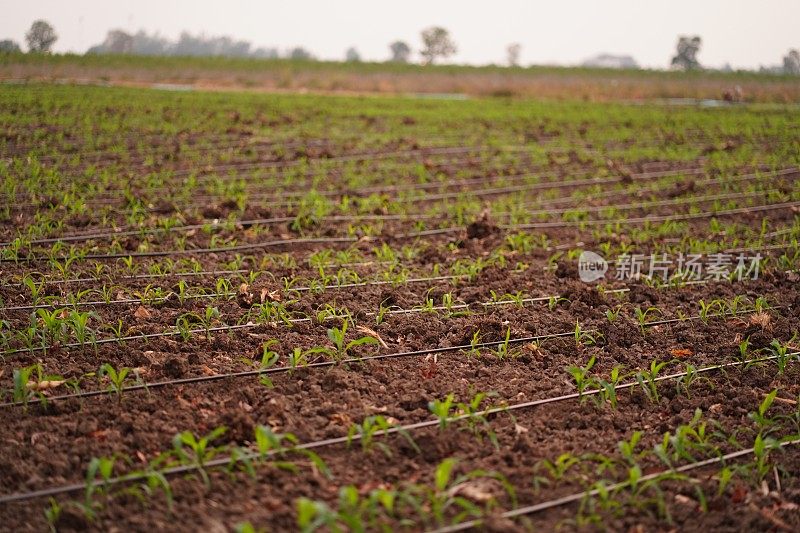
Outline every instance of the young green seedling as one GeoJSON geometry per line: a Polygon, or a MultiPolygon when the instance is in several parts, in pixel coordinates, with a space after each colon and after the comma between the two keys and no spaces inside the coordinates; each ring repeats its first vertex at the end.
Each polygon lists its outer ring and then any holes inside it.
{"type": "Polygon", "coordinates": [[[226,427],[218,427],[207,435],[198,439],[193,433],[186,431],[179,433],[173,438],[173,450],[176,456],[184,464],[196,466],[206,486],[209,486],[210,482],[208,475],[206,471],[205,464],[220,452],[223,448],[210,446],[212,442],[222,436],[226,431],[226,427]]]}
{"type": "Polygon", "coordinates": [[[498,359],[502,360],[510,355],[509,348],[510,343],[511,331],[510,327],[507,329],[505,337],[502,343],[498,344],[496,349],[492,350],[492,353],[494,353],[498,359]]]}
{"type": "Polygon", "coordinates": [[[581,367],[574,365],[567,367],[567,370],[570,374],[575,382],[579,397],[581,402],[585,401],[584,392],[596,383],[594,379],[589,378],[589,372],[596,362],[596,358],[593,354],[585,366],[581,367]]]}
{"type": "Polygon", "coordinates": [[[668,362],[658,362],[654,359],[651,363],[649,370],[643,370],[636,373],[635,378],[648,398],[653,403],[658,403],[660,399],[657,388],[658,374],[668,362]]]}
{"type": "Polygon", "coordinates": [[[348,322],[344,320],[341,329],[333,327],[327,330],[328,337],[335,346],[335,357],[341,359],[347,357],[352,349],[359,346],[369,344],[380,344],[379,340],[370,336],[366,336],[347,342],[346,339],[347,326],[348,322]]]}
{"type": "Polygon", "coordinates": [[[100,368],[97,374],[98,378],[108,377],[110,383],[108,390],[116,394],[118,402],[122,402],[122,395],[125,388],[124,384],[127,379],[131,369],[126,367],[123,367],[118,370],[114,368],[111,364],[105,363],[100,368]]]}
{"type": "Polygon", "coordinates": [[[660,314],[660,311],[655,307],[650,307],[644,310],[638,307],[634,309],[635,316],[640,328],[642,334],[645,334],[645,327],[650,320],[650,316],[657,313],[660,314]]]}
{"type": "MultiPolygon", "coordinates": [[[[259,368],[263,370],[273,367],[279,359],[279,354],[270,348],[279,342],[275,339],[270,339],[263,344],[262,349],[262,355],[259,368]]],[[[267,374],[259,374],[259,382],[267,388],[273,388],[273,383],[267,374]]]]}
{"type": "Polygon", "coordinates": [[[621,305],[618,305],[613,308],[606,309],[605,315],[609,322],[613,323],[616,322],[619,317],[622,307],[621,305]]]}
{"type": "Polygon", "coordinates": [[[436,399],[428,403],[428,407],[432,414],[438,418],[439,424],[439,428],[442,429],[446,428],[450,421],[451,412],[455,405],[454,394],[450,393],[444,400],[440,400],[436,399]]]}
{"type": "Polygon", "coordinates": [[[392,456],[391,450],[385,443],[375,440],[375,437],[379,435],[387,436],[393,428],[399,434],[404,437],[411,447],[419,453],[418,447],[408,432],[400,427],[389,422],[386,418],[381,415],[373,415],[364,419],[361,424],[352,424],[348,431],[347,440],[348,447],[350,446],[354,437],[358,436],[363,451],[368,452],[371,450],[373,445],[377,445],[380,450],[388,457],[392,456]]]}

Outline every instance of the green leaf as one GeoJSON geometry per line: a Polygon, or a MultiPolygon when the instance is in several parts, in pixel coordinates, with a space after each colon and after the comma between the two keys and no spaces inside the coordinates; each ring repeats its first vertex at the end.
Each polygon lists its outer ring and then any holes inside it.
{"type": "Polygon", "coordinates": [[[447,458],[438,465],[435,472],[435,486],[438,491],[443,491],[446,489],[450,479],[452,471],[457,463],[457,460],[453,458],[447,458]]]}
{"type": "Polygon", "coordinates": [[[777,394],[777,389],[774,389],[767,395],[761,403],[759,407],[759,413],[762,417],[771,406],[777,394]]]}

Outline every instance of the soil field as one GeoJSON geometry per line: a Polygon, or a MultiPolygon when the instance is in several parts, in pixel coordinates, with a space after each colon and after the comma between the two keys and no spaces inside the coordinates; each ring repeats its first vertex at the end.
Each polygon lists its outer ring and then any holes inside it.
{"type": "Polygon", "coordinates": [[[495,99],[448,101],[397,98],[164,92],[145,89],[29,85],[0,87],[0,443],[0,531],[145,531],[183,529],[215,531],[743,531],[800,530],[800,273],[800,110],[742,105],[713,108],[495,99]]]}

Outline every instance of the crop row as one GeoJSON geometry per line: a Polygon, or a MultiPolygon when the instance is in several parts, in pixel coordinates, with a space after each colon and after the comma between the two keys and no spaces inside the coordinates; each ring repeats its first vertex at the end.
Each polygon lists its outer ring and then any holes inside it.
{"type": "MultiPolygon", "coordinates": [[[[482,478],[500,480],[512,508],[503,515],[513,517],[545,510],[560,505],[584,501],[580,514],[583,519],[594,520],[629,489],[631,496],[643,498],[666,481],[688,481],[677,474],[699,468],[720,465],[717,490],[722,493],[735,477],[758,483],[773,471],[772,452],[798,443],[797,425],[800,413],[770,414],[778,391],[773,389],[751,414],[754,438],[752,447],[738,445],[742,431],[727,436],[718,429],[712,434],[699,409],[691,420],[665,434],[653,450],[641,450],[642,432],[637,432],[619,444],[619,457],[590,454],[564,454],[556,459],[539,461],[533,469],[534,487],[556,486],[566,482],[573,473],[596,472],[582,492],[522,507],[516,501],[516,489],[499,473],[473,471],[461,477],[452,477],[455,461],[449,458],[437,466],[433,490],[415,490],[408,486],[374,491],[364,498],[366,506],[359,505],[361,496],[355,493],[333,508],[323,503],[304,500],[298,502],[298,525],[305,528],[314,523],[333,527],[342,522],[364,526],[414,516],[422,523],[448,531],[476,527],[486,516],[487,509],[466,500],[451,499],[460,492],[456,488],[470,480],[482,478]],[[432,515],[418,516],[413,510],[418,506],[405,507],[412,497],[424,495],[435,500],[421,500],[422,507],[441,498],[432,515]],[[756,462],[734,467],[734,459],[753,455],[756,462]],[[397,508],[383,505],[388,498],[398,502],[397,508]],[[457,515],[446,511],[452,508],[466,511],[457,515]],[[650,461],[660,464],[661,468],[652,468],[650,461]]],[[[357,445],[367,454],[375,447],[390,453],[380,442],[396,434],[415,448],[413,433],[428,428],[437,428],[443,432],[457,426],[481,439],[492,438],[491,420],[497,415],[595,396],[603,398],[602,403],[614,407],[609,398],[617,398],[619,392],[636,388],[647,394],[651,381],[654,387],[669,381],[679,383],[684,379],[685,394],[690,394],[686,377],[722,372],[734,368],[752,368],[773,359],[769,357],[749,361],[707,366],[661,376],[642,374],[632,381],[594,390],[518,403],[501,402],[489,407],[482,405],[489,397],[482,393],[463,403],[455,402],[452,396],[428,403],[434,419],[400,426],[378,415],[353,424],[345,436],[301,443],[292,435],[276,433],[266,426],[257,426],[253,448],[214,445],[226,430],[220,427],[200,438],[189,432],[178,433],[172,448],[160,455],[143,469],[114,476],[119,466],[114,458],[100,457],[90,462],[85,482],[0,496],[1,505],[81,492],[86,496],[80,507],[91,516],[99,507],[99,502],[128,487],[140,486],[145,496],[161,491],[170,503],[173,495],[169,477],[197,472],[207,485],[215,468],[254,475],[254,468],[274,466],[278,460],[290,465],[299,458],[309,460],[323,473],[329,472],[318,450],[336,445],[357,445]]],[[[700,503],[705,502],[706,495],[696,490],[700,503]]]]}
{"type": "MultiPolygon", "coordinates": [[[[629,210],[730,199],[736,199],[759,195],[767,195],[777,191],[786,194],[784,189],[767,189],[762,191],[728,192],[714,195],[694,196],[618,204],[607,204],[578,208],[578,203],[583,200],[574,190],[569,197],[541,198],[534,202],[513,203],[512,210],[497,210],[489,208],[494,217],[519,217],[523,208],[526,217],[570,214],[577,217],[590,212],[612,212],[618,210],[629,210]],[[566,203],[566,207],[557,207],[566,203]]],[[[126,226],[110,231],[91,231],[38,239],[28,239],[21,236],[24,246],[60,242],[73,242],[135,236],[144,237],[165,232],[186,232],[201,231],[208,234],[222,230],[233,231],[237,229],[269,224],[289,223],[303,225],[303,215],[288,216],[237,220],[238,219],[216,220],[202,224],[185,224],[178,220],[172,222],[167,218],[159,219],[159,226],[143,226],[137,228],[126,226]]],[[[445,215],[439,213],[427,212],[386,214],[353,214],[347,215],[325,214],[329,209],[314,209],[315,214],[308,215],[314,223],[401,220],[412,218],[425,220],[440,219],[445,215]]],[[[695,187],[701,187],[706,191],[709,185],[720,184],[728,186],[736,182],[752,182],[755,177],[753,173],[731,177],[706,179],[695,183],[695,187]]],[[[757,189],[767,185],[766,180],[783,177],[795,173],[796,169],[791,168],[778,171],[761,173],[757,189]]],[[[632,195],[632,191],[612,189],[591,195],[595,199],[632,195]]],[[[674,189],[660,186],[633,189],[638,197],[646,193],[673,193],[674,189]]],[[[581,180],[573,183],[578,189],[590,183],[581,180]]],[[[593,185],[602,184],[603,180],[590,180],[593,185]]],[[[1,243],[6,247],[10,242],[1,243]]],[[[574,182],[566,182],[565,186],[574,182]]]]}
{"type": "MultiPolygon", "coordinates": [[[[13,371],[14,386],[11,405],[27,405],[30,401],[46,403],[53,400],[97,396],[109,391],[120,395],[126,391],[144,390],[148,391],[162,387],[245,377],[259,377],[263,385],[272,386],[268,375],[306,369],[323,368],[343,364],[402,358],[412,358],[464,351],[473,356],[479,356],[482,350],[488,349],[500,360],[517,357],[512,347],[528,344],[540,347],[544,341],[559,339],[573,339],[576,348],[595,345],[602,340],[603,334],[595,329],[584,329],[577,320],[572,331],[512,338],[510,326],[502,339],[484,342],[480,330],[475,331],[469,344],[367,355],[357,355],[355,348],[369,344],[387,346],[376,332],[366,327],[356,327],[357,331],[368,334],[348,341],[347,330],[353,320],[345,315],[341,320],[341,327],[329,327],[326,332],[331,345],[296,347],[283,358],[274,348],[278,341],[270,340],[263,343],[260,361],[254,361],[255,370],[222,373],[143,384],[130,368],[116,368],[105,364],[98,376],[112,378],[108,390],[80,391],[81,378],[66,380],[62,376],[45,374],[40,363],[13,371]],[[75,393],[53,397],[47,396],[51,389],[64,385],[75,389],[75,393]],[[140,383],[132,385],[128,382],[135,378],[140,383]]],[[[632,313],[643,336],[646,329],[664,325],[700,321],[705,323],[714,318],[736,317],[745,314],[764,317],[767,310],[776,310],[760,298],[752,307],[744,307],[740,296],[729,302],[719,300],[706,303],[701,301],[700,313],[696,315],[654,319],[650,318],[659,312],[657,308],[634,308],[632,313]]],[[[597,382],[588,377],[594,363],[593,357],[586,367],[572,367],[570,371],[580,394],[597,382]]],[[[769,347],[782,370],[793,357],[790,351],[794,338],[784,343],[776,340],[769,347]]],[[[208,335],[215,332],[236,330],[256,326],[249,323],[237,326],[201,328],[190,332],[208,335]]],[[[170,335],[166,333],[135,336],[119,339],[98,339],[95,343],[143,340],[170,335]]],[[[744,339],[739,346],[741,360],[746,361],[752,356],[749,340],[744,339]]],[[[622,308],[618,306],[606,311],[606,317],[611,324],[620,319],[622,308]]],[[[663,364],[650,370],[657,374],[663,364]]],[[[617,373],[612,381],[617,381],[623,377],[617,373]]],[[[285,319],[290,323],[299,319],[285,319]]],[[[85,377],[92,378],[95,374],[91,373],[85,377]]]]}

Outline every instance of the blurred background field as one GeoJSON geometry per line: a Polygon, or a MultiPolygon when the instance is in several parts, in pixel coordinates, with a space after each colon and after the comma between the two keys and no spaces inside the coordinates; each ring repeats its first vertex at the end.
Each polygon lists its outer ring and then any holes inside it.
{"type": "Polygon", "coordinates": [[[526,67],[443,65],[424,65],[389,62],[343,62],[289,59],[264,59],[217,57],[169,57],[118,55],[61,55],[12,53],[0,55],[0,76],[5,82],[40,81],[90,83],[138,86],[173,84],[204,90],[297,91],[348,93],[370,93],[512,97],[529,97],[564,100],[612,101],[666,99],[702,99],[789,103],[800,101],[800,84],[796,76],[775,73],[702,71],[668,71],[538,66],[526,67]]]}

